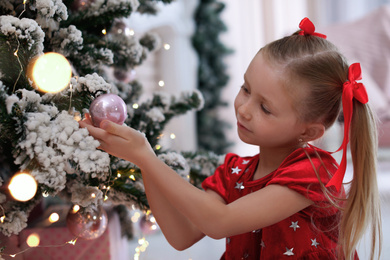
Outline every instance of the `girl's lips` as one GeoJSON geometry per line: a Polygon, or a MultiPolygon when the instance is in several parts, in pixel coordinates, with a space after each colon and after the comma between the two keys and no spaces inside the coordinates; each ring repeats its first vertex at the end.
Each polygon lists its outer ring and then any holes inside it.
{"type": "Polygon", "coordinates": [[[237,121],[237,124],[238,128],[248,131],[249,131],[247,128],[237,121]]]}

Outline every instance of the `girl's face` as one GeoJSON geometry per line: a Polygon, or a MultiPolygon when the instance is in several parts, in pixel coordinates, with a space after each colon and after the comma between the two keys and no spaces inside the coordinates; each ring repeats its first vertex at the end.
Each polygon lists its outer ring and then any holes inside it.
{"type": "Polygon", "coordinates": [[[257,145],[263,148],[286,148],[298,146],[300,135],[305,131],[305,124],[299,121],[296,112],[293,108],[292,100],[283,86],[283,76],[282,71],[276,66],[270,66],[260,51],[254,58],[250,64],[244,76],[244,83],[237,96],[234,103],[237,121],[238,130],[238,134],[241,140],[249,144],[257,145]]]}

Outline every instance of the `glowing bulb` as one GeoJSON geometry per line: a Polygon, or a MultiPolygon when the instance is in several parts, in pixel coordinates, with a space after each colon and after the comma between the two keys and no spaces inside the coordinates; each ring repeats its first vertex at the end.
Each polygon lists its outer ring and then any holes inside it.
{"type": "Polygon", "coordinates": [[[105,36],[107,33],[106,29],[103,29],[102,32],[105,36]]]}
{"type": "Polygon", "coordinates": [[[13,176],[8,187],[11,194],[15,200],[22,201],[27,201],[31,199],[35,196],[37,189],[37,183],[33,177],[29,174],[25,173],[18,173],[13,176]]]}
{"type": "Polygon", "coordinates": [[[135,176],[134,175],[130,175],[129,178],[134,181],[135,181],[135,176]]]}
{"type": "Polygon", "coordinates": [[[68,60],[62,55],[54,52],[50,52],[43,55],[38,58],[34,62],[29,65],[29,72],[31,66],[32,70],[31,76],[34,82],[41,91],[52,93],[56,93],[61,91],[66,88],[69,84],[72,73],[70,64],[68,60]]]}
{"type": "Polygon", "coordinates": [[[4,223],[5,216],[4,215],[1,217],[0,218],[1,223],[4,223]]]}
{"type": "Polygon", "coordinates": [[[80,210],[80,206],[78,205],[74,205],[72,209],[73,214],[74,213],[76,213],[80,210]]]}
{"type": "Polygon", "coordinates": [[[49,217],[49,222],[54,223],[58,221],[59,219],[59,214],[54,212],[55,213],[52,213],[49,217]]]}
{"type": "Polygon", "coordinates": [[[161,145],[156,144],[158,145],[155,146],[156,150],[160,150],[161,149],[161,145]]]}
{"type": "Polygon", "coordinates": [[[26,241],[27,245],[30,247],[36,247],[38,246],[40,242],[40,238],[38,234],[34,233],[33,233],[29,235],[26,241]]]}
{"type": "Polygon", "coordinates": [[[170,136],[171,139],[175,139],[176,137],[177,136],[173,133],[171,133],[170,136]]]}
{"type": "Polygon", "coordinates": [[[134,103],[132,107],[135,109],[138,109],[139,107],[139,106],[136,102],[135,105],[134,103]]]}
{"type": "Polygon", "coordinates": [[[170,45],[166,43],[165,45],[164,43],[164,48],[165,50],[169,50],[171,46],[170,45]]]}
{"type": "Polygon", "coordinates": [[[96,198],[96,194],[94,193],[92,193],[91,196],[92,198],[96,198]]]}
{"type": "Polygon", "coordinates": [[[161,79],[158,83],[158,84],[160,87],[164,87],[165,86],[165,82],[162,80],[161,79]]]}

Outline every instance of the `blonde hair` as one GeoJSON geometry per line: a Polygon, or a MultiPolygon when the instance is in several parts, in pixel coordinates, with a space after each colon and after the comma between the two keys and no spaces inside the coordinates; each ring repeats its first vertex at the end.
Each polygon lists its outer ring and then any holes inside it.
{"type": "MultiPolygon", "coordinates": [[[[348,76],[348,65],[344,57],[333,44],[322,38],[310,35],[301,36],[297,33],[268,44],[260,50],[268,62],[282,69],[285,75],[284,84],[292,96],[298,116],[305,122],[321,122],[327,130],[336,120],[340,114],[341,106],[342,87],[348,76]]],[[[371,248],[371,259],[373,259],[378,247],[378,260],[381,252],[381,229],[380,202],[376,176],[376,157],[377,145],[376,124],[374,116],[368,104],[362,104],[354,100],[352,120],[350,130],[350,144],[353,166],[353,178],[345,198],[331,199],[338,198],[323,186],[325,195],[333,204],[341,209],[341,219],[339,229],[339,245],[341,249],[339,253],[339,258],[353,259],[358,242],[362,237],[368,226],[371,226],[372,243],[371,248]]]]}

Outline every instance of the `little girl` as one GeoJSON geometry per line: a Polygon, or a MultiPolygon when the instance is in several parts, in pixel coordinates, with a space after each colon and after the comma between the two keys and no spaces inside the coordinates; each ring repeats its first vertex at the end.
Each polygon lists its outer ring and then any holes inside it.
{"type": "Polygon", "coordinates": [[[92,126],[89,114],[81,123],[101,144],[100,148],[113,155],[135,163],[141,169],[148,201],[161,229],[169,243],[178,250],[186,249],[206,235],[216,239],[226,238],[226,251],[220,259],[358,259],[356,247],[367,226],[371,226],[372,236],[371,258],[373,259],[381,237],[379,199],[376,178],[376,132],[374,118],[367,103],[368,99],[364,85],[355,81],[360,79],[360,64],[349,66],[333,44],[326,40],[326,36],[315,32],[314,25],[306,17],[300,24],[300,30],[292,35],[268,44],[259,51],[251,62],[244,76],[244,82],[234,102],[239,137],[244,142],[259,146],[261,153],[252,157],[243,157],[233,154],[227,154],[224,163],[202,185],[205,191],[200,190],[184,180],[170,168],[158,159],[144,136],[136,130],[104,120],[98,129],[92,126]],[[344,115],[344,141],[339,150],[343,149],[343,157],[339,167],[330,153],[308,144],[322,136],[338,117],[342,104],[344,115]],[[354,171],[353,178],[346,193],[342,186],[346,164],[346,151],[349,140],[354,171]]]}

